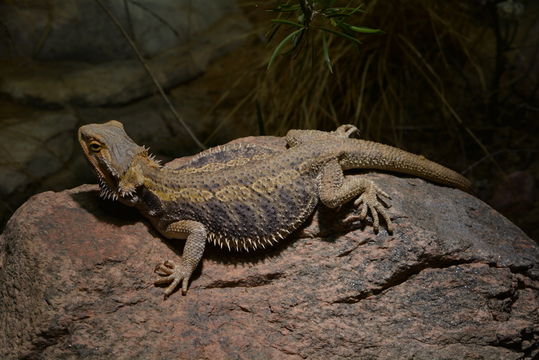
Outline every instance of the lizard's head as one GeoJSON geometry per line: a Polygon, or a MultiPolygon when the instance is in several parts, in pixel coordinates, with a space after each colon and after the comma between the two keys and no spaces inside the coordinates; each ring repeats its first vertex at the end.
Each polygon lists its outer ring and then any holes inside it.
{"type": "Polygon", "coordinates": [[[104,197],[111,197],[115,199],[118,197],[118,185],[123,176],[129,168],[134,158],[138,155],[142,154],[148,156],[147,149],[136,144],[125,132],[122,124],[117,121],[113,120],[103,124],[90,124],[79,127],[78,138],[84,154],[87,159],[98,176],[101,190],[104,197]]]}

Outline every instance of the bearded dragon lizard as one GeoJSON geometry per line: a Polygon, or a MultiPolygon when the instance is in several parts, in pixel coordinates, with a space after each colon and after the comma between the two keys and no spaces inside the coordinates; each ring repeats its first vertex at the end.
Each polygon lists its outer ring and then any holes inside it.
{"type": "Polygon", "coordinates": [[[344,220],[362,220],[370,213],[375,232],[379,227],[379,215],[385,222],[389,233],[394,227],[386,210],[387,205],[383,198],[390,197],[371,181],[360,177],[345,177],[342,171],[350,169],[368,169],[393,171],[420,177],[441,184],[465,190],[470,189],[470,182],[459,174],[423,157],[383,144],[352,138],[358,129],[351,125],[343,125],[333,132],[310,130],[290,130],[285,137],[289,148],[281,151],[254,145],[238,144],[226,145],[207,150],[197,155],[183,167],[175,169],[160,165],[150,154],[146,147],[137,145],[126,133],[121,123],[113,120],[103,124],[90,124],[79,127],[78,138],[84,154],[98,177],[102,196],[111,197],[127,205],[136,207],[164,237],[171,239],[186,239],[182,258],[179,264],[167,260],[155,269],[159,277],[154,283],[169,285],[165,290],[166,298],[181,284],[182,293],[186,294],[190,277],[201,260],[207,241],[229,249],[254,249],[275,244],[299,228],[314,211],[319,202],[330,208],[336,208],[352,200],[358,213],[344,220]]]}

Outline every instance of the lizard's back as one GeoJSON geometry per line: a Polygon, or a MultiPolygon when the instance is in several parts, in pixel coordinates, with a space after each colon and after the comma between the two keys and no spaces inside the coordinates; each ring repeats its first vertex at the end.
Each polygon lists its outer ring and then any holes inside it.
{"type": "MultiPolygon", "coordinates": [[[[195,220],[205,225],[208,231],[208,240],[219,245],[237,249],[250,249],[276,242],[297,229],[313,212],[318,202],[315,174],[310,172],[302,173],[301,165],[314,155],[310,153],[302,156],[300,148],[293,151],[276,152],[262,151],[254,156],[249,156],[249,162],[241,166],[223,166],[221,162],[210,162],[205,159],[199,159],[192,162],[193,167],[187,167],[177,170],[174,180],[169,186],[173,189],[168,201],[162,202],[163,211],[162,221],[171,222],[182,220],[195,220]]],[[[222,158],[233,159],[227,151],[222,158]]],[[[160,199],[168,199],[160,194],[160,199]]]]}

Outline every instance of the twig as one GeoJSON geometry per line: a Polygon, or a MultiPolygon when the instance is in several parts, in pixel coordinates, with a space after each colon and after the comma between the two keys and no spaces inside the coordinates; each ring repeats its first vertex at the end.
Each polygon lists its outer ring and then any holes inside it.
{"type": "MultiPolygon", "coordinates": [[[[421,67],[408,52],[407,53],[410,58],[428,83],[452,116],[464,129],[480,148],[484,153],[486,158],[489,159],[500,172],[500,173],[505,175],[505,171],[500,166],[494,159],[485,145],[480,140],[471,129],[467,126],[454,109],[449,103],[444,95],[429,76],[423,71],[421,71],[421,67]]],[[[436,80],[439,80],[439,77],[417,49],[403,36],[399,34],[399,37],[403,42],[420,61],[436,80]]]]}
{"type": "Polygon", "coordinates": [[[177,38],[181,39],[181,36],[179,32],[161,16],[146,6],[136,1],[131,1],[132,4],[137,6],[151,15],[168,28],[177,38]]]}
{"type": "Polygon", "coordinates": [[[134,32],[133,24],[131,20],[131,14],[129,8],[128,0],[123,0],[124,10],[127,21],[127,25],[129,30],[129,34],[133,40],[133,41],[136,45],[136,42],[137,44],[134,32]]]}
{"type": "Polygon", "coordinates": [[[496,157],[501,154],[509,152],[511,153],[526,152],[530,153],[534,153],[538,152],[538,149],[532,148],[518,148],[516,149],[501,149],[489,154],[488,156],[485,156],[475,162],[466,168],[462,173],[465,174],[473,169],[483,162],[487,160],[490,160],[489,157],[492,158],[496,157]]]}
{"type": "Polygon", "coordinates": [[[152,80],[158,91],[165,102],[168,106],[171,111],[178,121],[184,128],[193,140],[202,150],[207,149],[199,140],[183,120],[176,110],[167,96],[164,91],[162,87],[157,80],[152,71],[144,59],[138,48],[124,28],[118,20],[111,12],[102,2],[101,0],[95,0],[96,2],[107,15],[110,19],[118,28],[124,37],[127,41],[141,63],[152,80]]]}

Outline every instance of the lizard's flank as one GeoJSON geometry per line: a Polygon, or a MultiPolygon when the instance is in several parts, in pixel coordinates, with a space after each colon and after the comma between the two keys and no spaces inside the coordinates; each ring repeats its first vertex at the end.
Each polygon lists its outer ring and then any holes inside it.
{"type": "Polygon", "coordinates": [[[155,269],[160,276],[155,284],[168,284],[164,296],[170,295],[181,282],[182,293],[186,293],[190,277],[200,261],[207,241],[230,250],[247,250],[270,246],[285,238],[300,227],[315,210],[319,202],[330,208],[336,208],[352,200],[358,213],[343,221],[362,220],[371,215],[374,231],[379,230],[379,217],[383,218],[389,233],[394,229],[382,198],[390,198],[376,184],[362,177],[346,177],[342,171],[350,169],[368,169],[392,171],[415,176],[468,191],[471,183],[459,174],[427,159],[390,146],[353,138],[358,130],[352,125],[343,125],[333,132],[310,130],[290,130],[286,137],[288,149],[282,151],[255,145],[231,144],[207,150],[195,156],[185,165],[179,168],[162,167],[149,153],[148,149],[135,143],[126,133],[121,123],[113,120],[103,124],[83,125],[78,132],[79,142],[87,159],[97,175],[102,195],[138,209],[164,237],[171,239],[186,239],[183,255],[179,263],[166,261],[155,269]]]}

